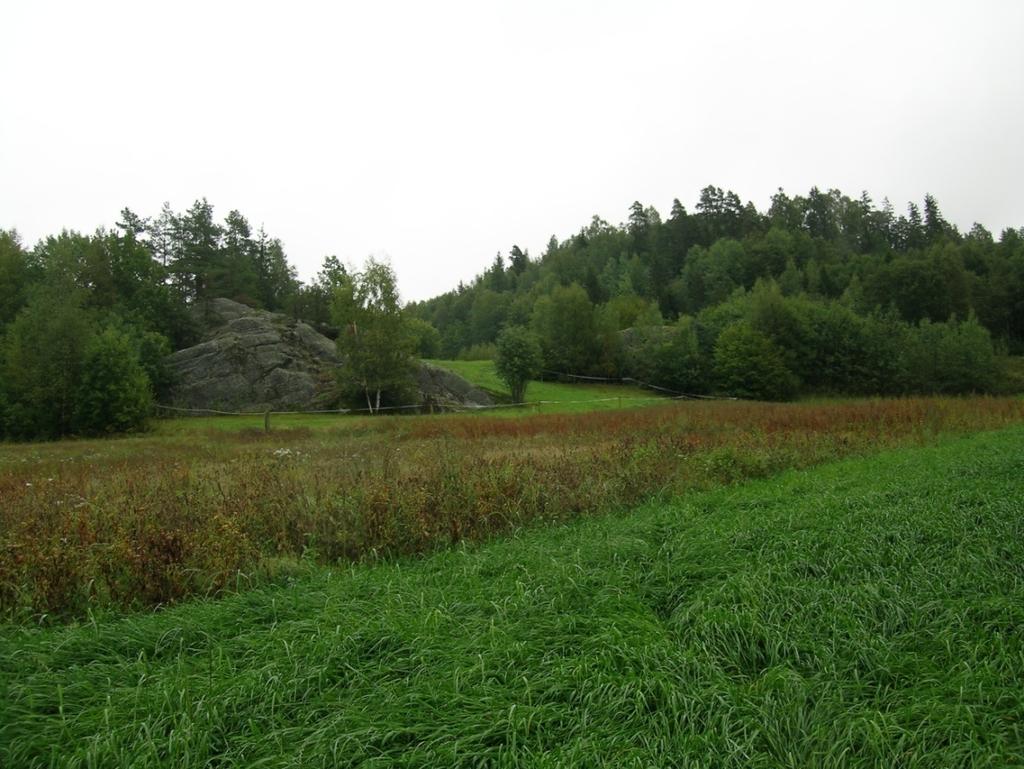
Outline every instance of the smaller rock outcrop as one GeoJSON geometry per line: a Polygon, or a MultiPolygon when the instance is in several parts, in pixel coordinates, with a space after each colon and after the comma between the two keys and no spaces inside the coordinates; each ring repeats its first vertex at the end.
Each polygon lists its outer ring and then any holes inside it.
{"type": "Polygon", "coordinates": [[[421,361],[417,369],[417,385],[424,407],[432,411],[459,409],[467,407],[478,408],[493,405],[493,398],[487,393],[453,372],[421,361]]]}

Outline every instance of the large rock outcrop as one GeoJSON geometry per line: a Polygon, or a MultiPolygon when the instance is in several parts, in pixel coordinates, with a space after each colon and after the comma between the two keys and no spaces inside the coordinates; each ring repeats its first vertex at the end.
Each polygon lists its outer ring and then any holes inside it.
{"type": "Polygon", "coordinates": [[[332,397],[332,370],[340,364],[334,344],[307,325],[282,315],[254,309],[227,299],[215,299],[192,308],[204,332],[200,344],[176,352],[169,357],[168,364],[175,383],[171,392],[171,405],[187,408],[235,411],[283,410],[308,408],[325,403],[332,397]]]}
{"type": "MultiPolygon", "coordinates": [[[[342,364],[333,342],[306,324],[282,315],[252,308],[227,299],[215,299],[192,308],[203,331],[201,343],[171,354],[167,362],[175,383],[170,392],[170,405],[181,408],[230,411],[303,410],[334,407],[338,403],[334,372],[342,364]]],[[[433,410],[488,405],[493,401],[488,395],[451,372],[421,363],[417,373],[420,402],[433,410]]]]}

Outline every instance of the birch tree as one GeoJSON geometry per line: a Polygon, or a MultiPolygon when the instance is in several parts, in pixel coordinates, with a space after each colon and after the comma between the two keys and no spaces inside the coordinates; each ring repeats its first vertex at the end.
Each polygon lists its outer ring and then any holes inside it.
{"type": "Polygon", "coordinates": [[[362,271],[343,276],[335,288],[332,306],[332,318],[339,331],[337,346],[343,360],[340,378],[342,388],[350,392],[361,391],[371,415],[381,408],[383,395],[394,395],[410,389],[412,378],[412,355],[415,341],[403,312],[393,270],[389,264],[371,258],[366,261],[362,271]]]}

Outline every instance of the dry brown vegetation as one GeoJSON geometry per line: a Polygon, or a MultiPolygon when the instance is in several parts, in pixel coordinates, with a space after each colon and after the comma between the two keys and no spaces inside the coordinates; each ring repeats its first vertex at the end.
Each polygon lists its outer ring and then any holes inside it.
{"type": "Polygon", "coordinates": [[[322,563],[416,553],[463,540],[478,540],[531,523],[558,521],[629,505],[658,494],[674,494],[887,447],[923,443],[941,434],[990,429],[1024,420],[1024,400],[1004,398],[916,398],[817,404],[689,402],[642,409],[568,415],[538,415],[514,419],[476,416],[410,417],[328,421],[270,431],[220,429],[203,421],[128,439],[0,446],[0,608],[7,614],[79,614],[91,606],[147,607],[198,594],[209,594],[271,576],[301,559],[322,563]]]}

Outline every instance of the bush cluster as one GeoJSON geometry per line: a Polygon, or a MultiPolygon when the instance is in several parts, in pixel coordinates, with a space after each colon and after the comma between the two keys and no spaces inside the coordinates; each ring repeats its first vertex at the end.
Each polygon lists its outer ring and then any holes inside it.
{"type": "Polygon", "coordinates": [[[0,337],[0,437],[18,440],[52,439],[71,434],[94,436],[142,429],[152,409],[154,385],[165,386],[168,378],[162,362],[170,347],[164,336],[122,323],[114,316],[103,318],[84,308],[79,292],[43,287],[34,293],[0,337]]]}
{"type": "Polygon", "coordinates": [[[693,317],[685,316],[671,326],[654,326],[637,330],[624,337],[619,365],[630,376],[682,392],[700,394],[718,392],[746,398],[783,401],[801,393],[866,395],[951,394],[992,393],[1002,387],[1004,363],[988,331],[973,316],[936,323],[925,319],[914,325],[882,312],[863,317],[841,301],[826,302],[784,295],[774,281],[761,281],[749,292],[737,292],[727,301],[693,317]]]}

